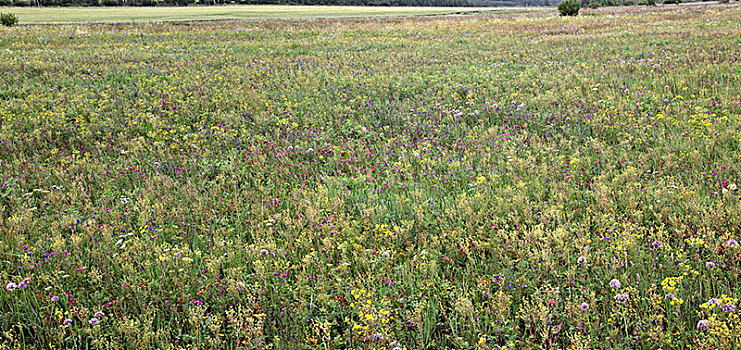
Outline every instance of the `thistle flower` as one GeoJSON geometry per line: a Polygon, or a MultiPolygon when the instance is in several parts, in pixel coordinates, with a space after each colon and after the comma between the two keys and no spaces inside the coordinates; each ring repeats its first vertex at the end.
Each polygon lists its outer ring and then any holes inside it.
{"type": "Polygon", "coordinates": [[[580,309],[583,311],[585,311],[589,310],[589,306],[590,307],[588,303],[584,302],[580,305],[580,309]]]}
{"type": "Polygon", "coordinates": [[[619,280],[617,279],[612,279],[609,284],[611,288],[619,289],[621,286],[621,284],[619,280]]]}

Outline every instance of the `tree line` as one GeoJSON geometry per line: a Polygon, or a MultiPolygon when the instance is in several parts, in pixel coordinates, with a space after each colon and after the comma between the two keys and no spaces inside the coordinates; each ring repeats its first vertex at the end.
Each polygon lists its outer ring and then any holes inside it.
{"type": "MultiPolygon", "coordinates": [[[[452,7],[491,7],[524,6],[555,6],[562,0],[0,0],[0,6],[35,6],[39,7],[72,6],[175,6],[202,5],[249,4],[310,5],[364,6],[429,6],[452,7]]],[[[591,7],[636,5],[655,5],[657,0],[580,0],[582,7],[591,7]]],[[[670,3],[687,2],[686,0],[659,0],[658,3],[670,3]]]]}

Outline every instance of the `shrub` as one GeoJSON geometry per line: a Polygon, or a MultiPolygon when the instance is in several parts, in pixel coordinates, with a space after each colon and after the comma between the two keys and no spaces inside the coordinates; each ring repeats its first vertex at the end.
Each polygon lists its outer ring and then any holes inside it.
{"type": "Polygon", "coordinates": [[[5,26],[10,27],[18,23],[18,17],[11,13],[0,13],[0,23],[5,26]]]}
{"type": "Polygon", "coordinates": [[[647,6],[656,6],[656,1],[654,0],[640,0],[638,3],[638,5],[647,6]]]}
{"type": "Polygon", "coordinates": [[[557,7],[561,16],[577,16],[579,12],[580,8],[580,2],[577,0],[564,0],[557,7]]]}

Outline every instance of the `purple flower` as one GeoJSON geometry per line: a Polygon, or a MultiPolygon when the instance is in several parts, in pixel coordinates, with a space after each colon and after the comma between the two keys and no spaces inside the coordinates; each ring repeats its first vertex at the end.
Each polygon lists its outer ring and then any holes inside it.
{"type": "Polygon", "coordinates": [[[29,277],[27,277],[18,284],[18,287],[25,288],[29,287],[28,286],[28,284],[31,280],[31,278],[29,277]]]}
{"type": "Polygon", "coordinates": [[[707,303],[708,307],[712,307],[711,306],[718,303],[719,299],[717,298],[711,298],[707,303]]]}
{"type": "Polygon", "coordinates": [[[73,323],[73,320],[68,318],[64,320],[63,325],[69,325],[73,323]]]}
{"type": "Polygon", "coordinates": [[[624,293],[620,293],[615,296],[614,299],[618,304],[622,304],[623,305],[627,304],[629,298],[628,294],[624,293]]]}
{"type": "Polygon", "coordinates": [[[261,249],[259,254],[261,255],[265,255],[269,253],[268,250],[264,249],[261,249]]]}
{"type": "Polygon", "coordinates": [[[734,247],[738,247],[738,245],[739,245],[737,241],[733,239],[729,239],[727,242],[727,246],[732,248],[734,247]]]}
{"type": "Polygon", "coordinates": [[[579,256],[577,259],[577,263],[580,264],[586,263],[587,259],[587,258],[583,256],[579,256]]]}
{"type": "Polygon", "coordinates": [[[660,242],[656,241],[655,240],[652,244],[652,247],[655,249],[657,249],[661,247],[663,245],[660,242]]]}
{"type": "Polygon", "coordinates": [[[708,328],[708,320],[699,320],[696,326],[697,329],[703,330],[707,330],[708,328]]]}
{"type": "Polygon", "coordinates": [[[705,263],[706,268],[709,269],[710,269],[716,266],[717,265],[713,262],[708,261],[708,262],[705,263]]]}
{"type": "Polygon", "coordinates": [[[90,324],[95,325],[99,324],[99,320],[98,319],[94,317],[95,318],[91,318],[89,321],[90,324]]]}
{"type": "Polygon", "coordinates": [[[59,300],[59,297],[57,296],[52,296],[51,301],[51,302],[55,302],[59,300]]]}
{"type": "Polygon", "coordinates": [[[617,279],[612,279],[609,284],[610,286],[610,287],[618,289],[621,287],[621,284],[619,280],[617,279]]]}
{"type": "Polygon", "coordinates": [[[732,313],[730,312],[735,312],[736,309],[734,304],[730,303],[726,303],[721,307],[723,312],[732,313]]]}
{"type": "Polygon", "coordinates": [[[373,335],[373,339],[377,341],[382,340],[384,338],[382,334],[378,333],[376,333],[373,335]]]}
{"type": "Polygon", "coordinates": [[[99,311],[94,314],[95,319],[96,318],[99,318],[106,315],[105,314],[105,313],[101,311],[99,311]]]}
{"type": "Polygon", "coordinates": [[[9,282],[6,287],[7,290],[12,292],[13,291],[18,288],[18,286],[17,284],[13,282],[9,282]]]}
{"type": "Polygon", "coordinates": [[[580,309],[583,311],[587,311],[589,308],[590,307],[588,303],[584,302],[580,305],[580,309]]]}

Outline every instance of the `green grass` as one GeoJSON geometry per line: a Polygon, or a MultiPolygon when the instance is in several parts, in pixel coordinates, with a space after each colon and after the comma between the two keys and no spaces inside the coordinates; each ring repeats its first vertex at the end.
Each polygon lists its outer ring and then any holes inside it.
{"type": "Polygon", "coordinates": [[[0,28],[0,287],[0,348],[19,349],[391,349],[738,349],[741,333],[738,298],[741,293],[741,43],[741,5],[701,4],[590,10],[577,17],[561,18],[553,10],[539,13],[342,20],[281,20],[81,25],[34,25],[0,28]]]}
{"type": "Polygon", "coordinates": [[[523,8],[476,8],[412,7],[371,7],[349,6],[297,6],[275,5],[231,5],[225,6],[155,7],[47,8],[23,7],[0,7],[0,12],[8,12],[16,14],[19,18],[19,24],[82,23],[156,22],[163,21],[203,21],[226,20],[296,19],[335,18],[410,16],[427,16],[457,14],[492,13],[535,11],[543,9],[523,8]]]}

